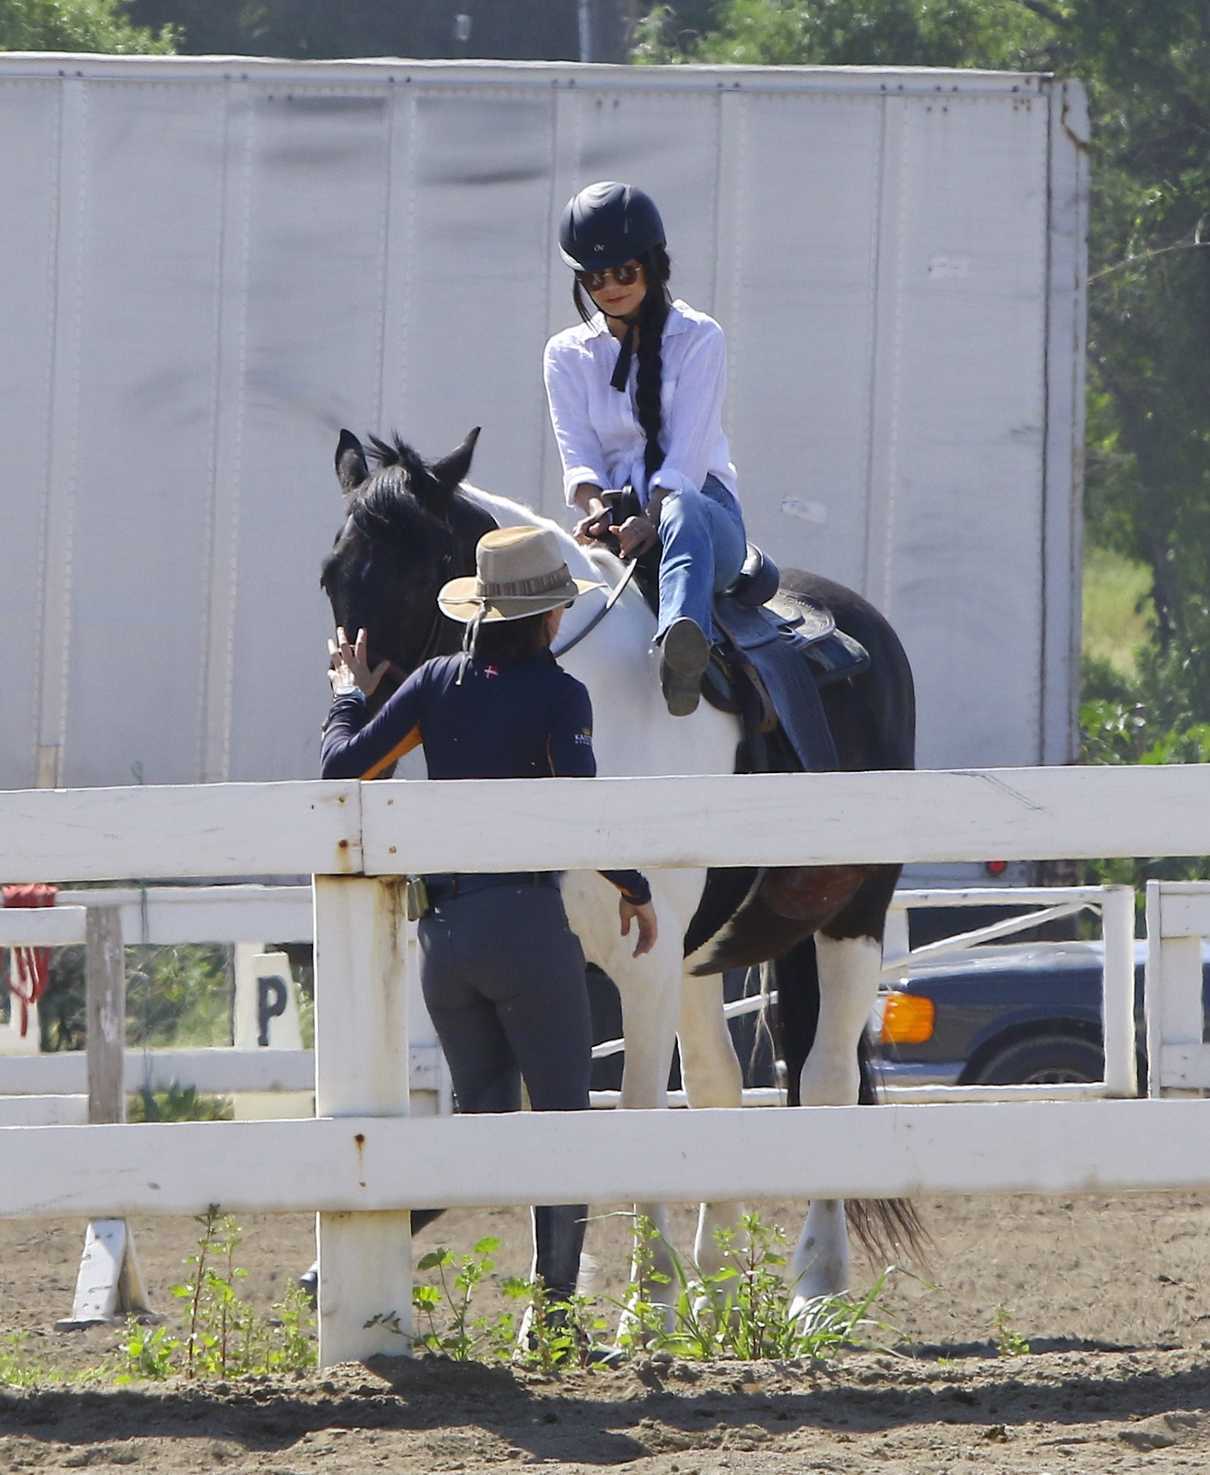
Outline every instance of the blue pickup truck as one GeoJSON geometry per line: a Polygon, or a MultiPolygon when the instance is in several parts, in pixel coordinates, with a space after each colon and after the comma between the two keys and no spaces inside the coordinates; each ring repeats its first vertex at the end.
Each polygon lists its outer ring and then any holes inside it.
{"type": "MultiPolygon", "coordinates": [[[[879,1074],[884,1085],[936,1085],[1085,1083],[1103,1079],[1102,1024],[1103,949],[1099,942],[1069,941],[984,945],[914,969],[910,976],[882,989],[869,1026],[879,1074]]],[[[752,1014],[731,1020],[731,1028],[748,1086],[767,1086],[780,1080],[768,1043],[752,1014]]],[[[614,988],[601,975],[597,989],[590,988],[599,1040],[621,1034],[614,988]]],[[[1139,1092],[1146,1093],[1143,975],[1147,943],[1135,942],[1135,993],[1139,1092]]],[[[615,1089],[620,1085],[621,1056],[595,1062],[593,1087],[615,1089]]],[[[739,970],[728,978],[727,998],[737,998],[755,987],[739,970]]],[[[1204,997],[1210,1018],[1210,950],[1205,949],[1203,965],[1204,997]]],[[[675,1065],[671,1085],[680,1086],[675,1065]]]]}
{"type": "MultiPolygon", "coordinates": [[[[883,990],[872,1023],[883,1081],[893,1085],[1041,1084],[1096,1081],[1103,1078],[1101,1011],[1103,952],[1100,942],[1042,943],[1012,946],[984,946],[914,970],[910,977],[883,990]]],[[[1135,942],[1135,990],[1140,1090],[1146,1091],[1142,1003],[1146,942],[1135,942]]],[[[1204,988],[1210,973],[1204,961],[1204,988]]]]}

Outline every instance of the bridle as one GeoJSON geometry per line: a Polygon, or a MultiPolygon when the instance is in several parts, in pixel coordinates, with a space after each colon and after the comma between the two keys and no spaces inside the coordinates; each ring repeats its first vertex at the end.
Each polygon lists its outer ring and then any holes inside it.
{"type": "MultiPolygon", "coordinates": [[[[440,638],[442,615],[440,608],[435,605],[433,618],[424,642],[412,668],[413,672],[436,654],[440,638]]],[[[397,662],[388,659],[387,666],[387,674],[393,677],[398,685],[402,685],[410,673],[405,672],[397,662]]]]}
{"type": "MultiPolygon", "coordinates": [[[[398,662],[388,659],[385,673],[392,678],[398,687],[406,681],[409,675],[438,653],[442,626],[443,615],[435,599],[432,617],[423,642],[410,670],[406,672],[398,662]]],[[[453,544],[451,535],[451,547],[442,557],[441,562],[446,573],[453,564],[453,544]]]]}
{"type": "MultiPolygon", "coordinates": [[[[604,603],[583,628],[563,644],[551,649],[551,654],[557,659],[576,647],[592,633],[616,605],[632,580],[638,565],[638,559],[631,559],[622,579],[610,591],[604,603]]],[[[435,600],[433,615],[423,643],[411,669],[413,672],[438,653],[442,627],[443,615],[435,600]]],[[[395,660],[387,660],[386,674],[400,687],[410,674],[395,660]]],[[[442,558],[445,565],[452,563],[452,549],[442,558]]]]}

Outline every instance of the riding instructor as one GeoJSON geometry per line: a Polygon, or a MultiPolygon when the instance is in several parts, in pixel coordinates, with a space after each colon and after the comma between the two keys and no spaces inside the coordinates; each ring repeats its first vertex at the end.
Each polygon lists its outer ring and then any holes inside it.
{"type": "MultiPolygon", "coordinates": [[[[588,689],[558,666],[550,649],[566,608],[593,582],[572,579],[553,528],[507,527],[484,534],[476,549],[476,576],[451,580],[438,593],[442,613],[468,626],[463,652],[426,661],[369,720],[366,705],[388,665],[368,666],[366,631],[351,644],[341,629],[329,663],[333,697],[321,747],[324,778],[361,778],[407,748],[412,733],[422,742],[430,779],[590,777],[596,773],[588,689]]],[[[534,1111],[588,1109],[592,1041],[583,952],[568,925],[556,872],[436,874],[425,878],[428,909],[419,922],[422,992],[449,1065],[458,1106],[465,1113],[517,1111],[523,1079],[534,1111]]],[[[574,1292],[585,1228],[585,1205],[560,1205],[534,1209],[535,1271],[552,1301],[564,1301],[574,1292]]],[[[636,956],[649,951],[656,941],[657,925],[648,883],[637,871],[602,872],[618,889],[621,934],[637,926],[636,956]]]]}
{"type": "Polygon", "coordinates": [[[628,559],[660,544],[658,639],[661,650],[661,684],[670,714],[681,716],[695,711],[714,633],[712,597],[734,581],[744,561],[746,539],[735,472],[721,418],[727,380],[725,338],[719,323],[669,294],[670,264],[662,218],[650,195],[632,185],[604,180],[581,189],[566,205],[559,228],[559,252],[574,272],[573,300],[582,322],[557,334],[545,345],[544,374],[552,424],[562,459],[566,500],[582,513],[574,532],[582,543],[612,532],[628,559]],[[628,487],[637,495],[637,507],[621,517],[609,510],[604,494],[628,487]]]}

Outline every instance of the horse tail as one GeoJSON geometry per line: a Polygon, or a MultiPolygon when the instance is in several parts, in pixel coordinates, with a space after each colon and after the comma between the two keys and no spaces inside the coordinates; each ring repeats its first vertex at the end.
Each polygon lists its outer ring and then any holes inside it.
{"type": "MultiPolygon", "coordinates": [[[[906,1198],[846,1200],[846,1214],[851,1230],[875,1265],[885,1266],[900,1262],[905,1252],[919,1262],[925,1260],[933,1241],[914,1204],[906,1198]]],[[[877,1067],[867,1030],[863,1030],[858,1043],[858,1060],[860,1080],[858,1102],[862,1105],[879,1105],[877,1067]]]]}
{"type": "MultiPolygon", "coordinates": [[[[800,1085],[801,1073],[813,1044],[818,1021],[820,997],[818,969],[813,936],[806,939],[769,964],[769,988],[776,990],[777,1000],[772,1015],[779,1056],[784,1067],[787,1105],[801,1105],[800,1085]]],[[[852,1231],[875,1265],[889,1265],[903,1258],[905,1250],[916,1259],[924,1259],[931,1238],[912,1202],[904,1199],[846,1200],[846,1214],[852,1231]]],[[[858,1043],[859,1105],[878,1105],[876,1063],[867,1033],[863,1030],[858,1043]]]]}

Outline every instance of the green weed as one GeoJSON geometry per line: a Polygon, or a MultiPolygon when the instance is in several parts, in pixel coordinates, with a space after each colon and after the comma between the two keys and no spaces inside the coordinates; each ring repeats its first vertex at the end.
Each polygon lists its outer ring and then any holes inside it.
{"type": "Polygon", "coordinates": [[[997,1354],[1002,1357],[1013,1357],[1027,1355],[1031,1352],[1030,1342],[1012,1327],[1009,1322],[1007,1309],[1002,1305],[997,1308],[994,1319],[995,1341],[997,1354]]]}
{"type": "Polygon", "coordinates": [[[148,1326],[131,1317],[127,1323],[126,1334],[121,1350],[125,1360],[124,1371],[118,1375],[117,1381],[124,1384],[136,1381],[160,1380],[169,1377],[175,1370],[174,1359],[183,1343],[164,1326],[148,1326]]]}
{"type": "Polygon", "coordinates": [[[247,1272],[235,1262],[243,1233],[234,1218],[213,1205],[196,1219],[200,1232],[195,1253],[189,1257],[190,1276],[172,1288],[172,1295],[188,1307],[186,1332],[181,1337],[164,1327],[149,1328],[129,1321],[122,1349],[125,1364],[117,1381],[157,1380],[182,1373],[185,1377],[237,1378],[256,1374],[303,1372],[315,1369],[314,1318],[303,1292],[293,1285],[266,1317],[240,1296],[239,1287],[247,1272]]]}
{"type": "MultiPolygon", "coordinates": [[[[633,1280],[621,1298],[606,1303],[624,1317],[618,1346],[623,1356],[659,1352],[693,1360],[807,1357],[823,1361],[846,1346],[885,1345],[887,1335],[898,1335],[872,1314],[892,1274],[886,1271],[860,1296],[823,1296],[809,1303],[801,1316],[790,1316],[792,1292],[785,1279],[786,1245],[784,1232],[750,1213],[743,1218],[739,1235],[720,1232],[721,1266],[707,1275],[691,1274],[669,1246],[664,1246],[673,1274],[657,1268],[656,1227],[641,1215],[636,1222],[633,1280]]],[[[598,1306],[587,1296],[552,1303],[542,1286],[514,1276],[499,1283],[498,1290],[520,1313],[504,1311],[494,1316],[473,1314],[474,1297],[492,1274],[499,1242],[489,1237],[460,1258],[444,1247],[423,1256],[416,1268],[433,1278],[413,1287],[414,1347],[458,1360],[512,1361],[547,1371],[596,1365],[606,1321],[598,1306]],[[521,1326],[525,1329],[524,1345],[518,1346],[521,1326]]],[[[403,1335],[398,1315],[387,1311],[370,1320],[403,1335]]]]}
{"type": "Polygon", "coordinates": [[[716,1271],[692,1276],[670,1246],[664,1246],[674,1269],[671,1277],[653,1269],[655,1226],[641,1216],[636,1224],[636,1281],[622,1306],[630,1315],[621,1340],[627,1350],[663,1351],[688,1359],[734,1358],[744,1360],[805,1357],[822,1361],[845,1346],[870,1345],[877,1333],[897,1336],[895,1329],[870,1315],[885,1290],[892,1272],[885,1270],[862,1296],[822,1296],[809,1301],[801,1314],[791,1316],[792,1287],[785,1280],[786,1236],[780,1227],[767,1225],[752,1212],[741,1219],[740,1233],[722,1229],[715,1235],[723,1263],[716,1271]],[[661,1284],[671,1285],[670,1299],[661,1299],[657,1293],[661,1284]]]}
{"type": "Polygon", "coordinates": [[[200,1094],[195,1087],[172,1082],[166,1091],[151,1091],[145,1086],[131,1099],[128,1120],[132,1122],[168,1122],[232,1120],[233,1105],[229,1098],[200,1094]]]}
{"type": "MultiPolygon", "coordinates": [[[[512,1313],[472,1314],[472,1304],[478,1288],[490,1277],[495,1268],[494,1257],[501,1243],[497,1237],[489,1236],[478,1240],[470,1252],[459,1257],[444,1246],[424,1255],[417,1264],[418,1272],[436,1273],[436,1282],[413,1287],[413,1312],[418,1328],[414,1337],[414,1347],[459,1361],[482,1360],[507,1360],[517,1331],[512,1313]]],[[[501,1288],[507,1297],[518,1299],[517,1282],[509,1279],[501,1288]]]]}
{"type": "Polygon", "coordinates": [[[32,1347],[30,1334],[25,1332],[13,1332],[0,1337],[0,1387],[30,1388],[57,1385],[87,1386],[109,1381],[112,1375],[112,1367],[105,1363],[89,1368],[65,1368],[42,1356],[32,1347]]]}

